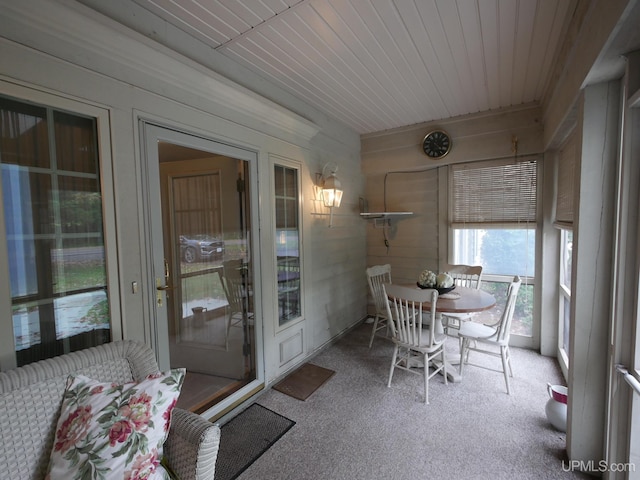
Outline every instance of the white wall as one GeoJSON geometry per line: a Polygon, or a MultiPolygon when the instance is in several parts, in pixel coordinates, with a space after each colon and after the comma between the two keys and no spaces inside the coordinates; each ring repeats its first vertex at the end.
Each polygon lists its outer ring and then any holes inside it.
{"type": "MultiPolygon", "coordinates": [[[[114,179],[112,187],[116,199],[115,226],[118,245],[116,260],[122,299],[123,337],[150,341],[150,314],[141,293],[133,294],[129,285],[135,280],[142,286],[141,291],[154,291],[149,282],[142,206],[140,134],[137,119],[144,118],[257,152],[259,161],[261,230],[265,245],[273,245],[273,215],[268,186],[273,155],[297,161],[302,168],[303,254],[305,265],[305,320],[295,326],[301,333],[302,355],[283,364],[278,343],[290,333],[276,330],[277,319],[264,315],[266,382],[270,382],[363,317],[366,309],[365,250],[365,226],[358,216],[358,198],[364,194],[364,182],[360,172],[358,135],[346,128],[336,128],[339,136],[307,119],[319,115],[303,105],[294,113],[226,79],[215,72],[130,31],[72,1],[27,0],[20,2],[1,0],[0,5],[0,95],[13,83],[103,107],[110,113],[112,159],[114,179]],[[326,212],[315,203],[313,182],[328,160],[338,163],[345,193],[336,228],[328,229],[328,216],[311,214],[326,212]]],[[[275,278],[275,256],[264,254],[262,269],[263,278],[275,278]]]]}

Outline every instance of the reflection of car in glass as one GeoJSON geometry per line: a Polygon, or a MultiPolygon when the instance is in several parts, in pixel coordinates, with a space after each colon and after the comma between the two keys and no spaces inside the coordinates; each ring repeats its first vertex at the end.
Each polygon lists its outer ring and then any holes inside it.
{"type": "Polygon", "coordinates": [[[205,235],[190,235],[192,236],[180,235],[180,248],[181,258],[187,263],[192,263],[197,261],[214,260],[222,260],[224,255],[224,241],[218,238],[205,235]]]}

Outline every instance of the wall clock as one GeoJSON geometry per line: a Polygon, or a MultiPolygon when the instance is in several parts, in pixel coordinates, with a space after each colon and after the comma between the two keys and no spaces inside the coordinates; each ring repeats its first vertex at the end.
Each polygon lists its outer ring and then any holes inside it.
{"type": "Polygon", "coordinates": [[[422,148],[424,153],[431,158],[441,158],[447,155],[451,148],[452,143],[448,134],[442,130],[434,130],[426,135],[423,140],[422,148]]]}

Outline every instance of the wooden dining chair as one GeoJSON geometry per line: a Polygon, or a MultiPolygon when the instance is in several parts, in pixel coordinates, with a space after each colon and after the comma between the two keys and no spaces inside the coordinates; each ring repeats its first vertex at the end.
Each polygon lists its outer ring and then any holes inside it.
{"type": "Polygon", "coordinates": [[[459,371],[461,378],[465,365],[472,365],[494,371],[503,372],[507,393],[510,394],[510,387],[509,376],[513,376],[509,346],[510,331],[518,292],[521,284],[520,276],[515,276],[508,289],[506,303],[499,322],[492,326],[474,322],[464,322],[461,327],[459,333],[462,342],[459,371]],[[483,365],[469,363],[469,355],[471,351],[491,356],[500,357],[502,362],[502,371],[483,365]]]}
{"type": "Polygon", "coordinates": [[[429,379],[441,371],[446,385],[447,383],[447,366],[445,350],[446,335],[436,332],[436,309],[438,293],[435,289],[422,289],[387,283],[383,285],[385,293],[385,304],[392,333],[394,348],[388,382],[390,388],[393,375],[396,368],[424,376],[424,402],[429,404],[429,379]],[[422,309],[425,303],[430,304],[430,308],[422,309]]]}
{"type": "Polygon", "coordinates": [[[385,264],[383,265],[377,265],[367,268],[366,271],[370,293],[373,299],[375,310],[375,315],[369,344],[369,348],[371,348],[375,336],[378,331],[385,329],[388,335],[389,330],[385,296],[383,288],[383,283],[392,283],[391,276],[391,264],[385,264]]]}
{"type": "Polygon", "coordinates": [[[246,329],[253,321],[254,315],[251,306],[251,290],[248,284],[248,280],[241,269],[245,268],[240,260],[224,261],[224,273],[218,268],[220,279],[228,304],[225,340],[225,346],[228,351],[229,345],[229,339],[232,327],[239,327],[243,329],[243,335],[246,329]]]}
{"type": "MultiPolygon", "coordinates": [[[[475,265],[454,264],[456,265],[445,265],[442,271],[447,273],[454,279],[454,285],[468,288],[479,289],[481,285],[483,266],[475,265]]],[[[442,315],[442,322],[445,333],[451,336],[457,336],[457,332],[464,321],[471,319],[473,313],[448,313],[442,315]]]]}

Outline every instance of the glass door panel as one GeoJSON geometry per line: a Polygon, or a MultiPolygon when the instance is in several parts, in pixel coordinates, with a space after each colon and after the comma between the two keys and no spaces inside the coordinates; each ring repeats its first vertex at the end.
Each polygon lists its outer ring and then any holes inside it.
{"type": "Polygon", "coordinates": [[[160,275],[156,272],[156,281],[163,292],[158,298],[156,308],[158,321],[167,322],[157,326],[159,360],[171,368],[185,367],[187,372],[178,406],[200,413],[211,409],[256,380],[256,339],[253,297],[253,262],[251,236],[251,203],[250,180],[249,161],[215,153],[218,144],[175,132],[147,126],[149,130],[163,133],[146,138],[150,156],[155,153],[157,157],[162,226],[162,239],[158,249],[162,252],[164,265],[160,275]],[[204,148],[189,143],[192,139],[204,148]],[[166,297],[166,309],[161,301],[166,297]],[[166,341],[162,338],[166,330],[166,341]]]}

